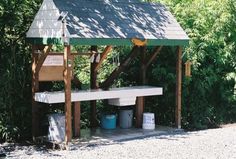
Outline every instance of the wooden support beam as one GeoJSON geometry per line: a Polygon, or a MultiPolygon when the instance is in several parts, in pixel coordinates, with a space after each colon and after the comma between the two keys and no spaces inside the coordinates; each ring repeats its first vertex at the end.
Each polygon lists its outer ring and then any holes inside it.
{"type": "Polygon", "coordinates": [[[136,109],[134,110],[136,110],[135,114],[136,118],[135,127],[137,128],[141,128],[142,126],[142,119],[144,108],[144,104],[143,106],[144,101],[144,97],[137,97],[136,102],[136,109]]]}
{"type": "MultiPolygon", "coordinates": [[[[90,83],[91,89],[97,89],[98,88],[97,83],[97,71],[95,69],[96,64],[93,60],[93,62],[91,62],[91,72],[90,83]]],[[[97,46],[92,46],[91,49],[92,53],[93,51],[96,52],[97,52],[97,46]]],[[[98,54],[95,54],[95,58],[93,59],[96,59],[97,55],[98,54]]]]}
{"type": "Polygon", "coordinates": [[[146,65],[146,67],[150,67],[149,66],[160,52],[162,48],[162,46],[158,46],[160,47],[156,47],[153,52],[150,58],[147,62],[146,65]]]}
{"type": "Polygon", "coordinates": [[[81,111],[80,102],[75,102],[74,105],[74,136],[76,137],[80,137],[80,121],[81,111]]]}
{"type": "MultiPolygon", "coordinates": [[[[92,63],[91,61],[91,65],[90,80],[90,88],[92,89],[96,89],[98,88],[97,81],[97,71],[95,70],[96,64],[96,63],[94,60],[92,63]]],[[[96,107],[96,100],[92,101],[90,101],[90,109],[91,113],[90,120],[91,125],[89,126],[93,127],[97,127],[98,126],[98,122],[96,116],[97,112],[96,107]]],[[[91,46],[91,52],[97,52],[97,46],[91,46]]],[[[97,55],[96,53],[95,56],[95,60],[97,56],[97,55]]]]}
{"type": "Polygon", "coordinates": [[[179,130],[181,127],[181,100],[182,94],[181,90],[182,86],[181,88],[182,82],[182,48],[179,46],[177,49],[177,54],[176,71],[176,105],[175,118],[176,126],[179,130]]]}
{"type": "Polygon", "coordinates": [[[50,51],[50,50],[52,47],[50,44],[49,46],[45,46],[42,53],[39,58],[37,62],[37,64],[35,70],[37,72],[39,72],[46,58],[50,51]]]}
{"type": "Polygon", "coordinates": [[[141,60],[140,78],[140,82],[143,86],[144,85],[147,83],[146,76],[146,69],[147,71],[146,60],[147,56],[146,55],[146,46],[144,46],[140,48],[141,57],[140,55],[141,59],[140,62],[141,60]]]}
{"type": "Polygon", "coordinates": [[[98,71],[98,70],[100,67],[102,63],[107,56],[110,51],[111,51],[112,47],[113,46],[107,46],[101,55],[101,57],[99,63],[96,63],[95,66],[94,70],[97,71],[98,71]]]}
{"type": "Polygon", "coordinates": [[[76,75],[74,75],[73,78],[73,82],[76,88],[81,89],[82,85],[82,82],[78,79],[76,75]]]}
{"type": "Polygon", "coordinates": [[[65,46],[64,49],[64,68],[65,68],[64,72],[64,76],[65,92],[65,131],[66,129],[65,140],[66,144],[67,144],[71,141],[72,135],[72,126],[71,119],[72,121],[71,114],[71,80],[72,64],[72,60],[70,54],[71,50],[70,46],[65,46]]]}
{"type": "Polygon", "coordinates": [[[35,53],[36,47],[34,44],[32,47],[32,137],[34,142],[35,140],[35,136],[36,138],[39,134],[39,114],[38,105],[36,101],[35,100],[35,94],[39,89],[39,77],[38,72],[35,71],[37,64],[38,58],[38,54],[35,53]]]}
{"type": "MultiPolygon", "coordinates": [[[[145,98],[143,97],[138,97],[136,100],[136,114],[135,112],[136,118],[135,125],[137,128],[141,128],[142,127],[143,113],[145,105],[145,98]]],[[[140,47],[141,66],[140,73],[140,83],[141,85],[145,85],[147,81],[146,80],[146,69],[147,71],[146,62],[146,46],[142,46],[144,47],[140,47]]]]}
{"type": "MultiPolygon", "coordinates": [[[[162,46],[156,47],[151,55],[151,56],[147,62],[146,51],[146,47],[144,46],[140,48],[141,56],[141,64],[140,81],[142,82],[139,82],[143,85],[147,84],[146,74],[147,70],[147,69],[152,62],[153,62],[156,57],[160,52],[162,48],[162,46]]],[[[145,105],[145,98],[143,97],[138,97],[136,103],[136,122],[135,126],[138,128],[140,128],[142,126],[143,114],[144,109],[145,105]]]]}
{"type": "Polygon", "coordinates": [[[137,56],[138,47],[136,46],[134,46],[131,51],[131,52],[126,59],[122,62],[118,68],[114,70],[108,78],[101,84],[101,88],[106,89],[110,87],[114,81],[114,79],[118,77],[118,76],[127,66],[130,62],[132,60],[137,56]]]}

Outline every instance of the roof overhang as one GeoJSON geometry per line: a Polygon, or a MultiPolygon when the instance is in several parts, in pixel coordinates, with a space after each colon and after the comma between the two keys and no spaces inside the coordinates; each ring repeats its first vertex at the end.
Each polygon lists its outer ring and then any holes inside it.
{"type": "Polygon", "coordinates": [[[76,45],[132,45],[132,39],[135,38],[142,40],[147,40],[147,46],[162,45],[169,46],[188,45],[190,39],[171,13],[165,8],[165,6],[158,3],[151,3],[141,2],[137,0],[94,0],[89,2],[84,0],[44,0],[27,34],[27,41],[33,44],[62,44],[66,41],[67,44],[76,45]]]}
{"type": "MultiPolygon", "coordinates": [[[[111,45],[124,46],[129,45],[127,46],[133,45],[132,40],[133,39],[112,39],[100,38],[92,39],[78,38],[74,38],[69,40],[68,44],[73,45],[111,45]]],[[[149,46],[162,46],[160,45],[167,46],[184,46],[189,44],[189,40],[183,39],[184,40],[176,39],[148,39],[146,45],[149,46]]],[[[50,44],[54,44],[59,45],[64,44],[62,38],[27,38],[27,40],[29,43],[36,44],[41,44],[45,45],[50,44]]]]}

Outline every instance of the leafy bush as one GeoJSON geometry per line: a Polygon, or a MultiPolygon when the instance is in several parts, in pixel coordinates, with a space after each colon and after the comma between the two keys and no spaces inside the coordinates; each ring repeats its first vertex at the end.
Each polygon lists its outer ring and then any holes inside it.
{"type": "MultiPolygon", "coordinates": [[[[187,59],[191,60],[193,64],[192,69],[192,78],[184,78],[183,93],[183,120],[182,120],[184,128],[196,129],[201,129],[210,127],[214,127],[221,123],[235,121],[235,117],[236,113],[235,108],[236,107],[235,102],[234,89],[236,77],[236,53],[235,38],[236,40],[235,24],[236,14],[235,9],[236,5],[235,1],[229,0],[220,2],[212,0],[203,1],[199,0],[189,1],[175,1],[163,0],[162,2],[168,5],[190,37],[190,45],[185,48],[185,53],[184,62],[187,59]]],[[[162,61],[159,61],[161,66],[162,61]]]]}
{"type": "Polygon", "coordinates": [[[39,1],[34,1],[24,0],[20,3],[17,1],[4,1],[0,1],[0,31],[1,29],[0,38],[0,82],[0,139],[5,140],[19,139],[19,137],[30,136],[31,114],[31,77],[30,73],[31,67],[30,65],[31,61],[31,57],[29,48],[25,41],[25,35],[27,30],[33,19],[36,10],[38,9],[39,1]]]}

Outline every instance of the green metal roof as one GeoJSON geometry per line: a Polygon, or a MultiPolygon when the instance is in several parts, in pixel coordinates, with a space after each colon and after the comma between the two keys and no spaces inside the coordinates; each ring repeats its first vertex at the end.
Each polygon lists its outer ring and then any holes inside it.
{"type": "Polygon", "coordinates": [[[151,3],[141,2],[137,0],[44,0],[27,34],[27,38],[31,43],[38,44],[59,44],[65,41],[71,44],[88,45],[132,45],[131,39],[134,38],[143,39],[147,39],[147,45],[163,45],[167,46],[182,45],[187,45],[189,40],[187,35],[170,12],[165,7],[165,6],[158,3],[151,3]],[[65,26],[62,22],[63,16],[65,19],[65,26]]]}

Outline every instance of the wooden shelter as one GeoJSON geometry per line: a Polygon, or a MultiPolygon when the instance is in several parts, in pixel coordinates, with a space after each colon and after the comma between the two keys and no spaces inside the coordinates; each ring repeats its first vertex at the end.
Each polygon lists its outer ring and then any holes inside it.
{"type": "MultiPolygon", "coordinates": [[[[163,46],[173,46],[177,47],[176,74],[176,126],[181,129],[181,104],[182,50],[182,46],[187,45],[189,41],[189,38],[173,16],[164,5],[157,3],[153,3],[141,2],[137,0],[44,0],[27,34],[27,39],[32,45],[32,132],[33,137],[37,136],[39,127],[37,102],[42,102],[49,103],[50,94],[39,94],[39,81],[57,81],[64,80],[65,87],[65,91],[58,94],[64,96],[60,102],[65,102],[66,130],[66,142],[70,142],[72,137],[72,110],[72,102],[74,102],[74,118],[75,136],[79,136],[80,128],[80,101],[75,99],[80,95],[74,94],[71,90],[71,81],[73,78],[73,56],[86,55],[97,57],[98,55],[96,46],[102,45],[106,46],[101,56],[99,61],[91,63],[91,89],[96,89],[101,88],[109,91],[109,88],[114,80],[134,58],[140,53],[143,60],[141,65],[142,75],[142,83],[146,85],[146,70],[161,50],[163,46]],[[98,71],[102,63],[114,45],[119,46],[134,46],[126,59],[112,73],[99,87],[96,79],[98,71]],[[71,45],[91,45],[91,53],[71,53],[71,45]],[[64,54],[51,52],[52,45],[64,45],[64,54]],[[148,60],[145,52],[145,46],[156,46],[151,56],[148,60]],[[50,63],[50,59],[55,62],[50,63]]],[[[149,92],[149,94],[139,95],[134,91],[134,95],[136,102],[136,126],[140,128],[141,124],[144,104],[143,96],[150,95],[158,95],[162,94],[162,89],[158,88],[153,88],[154,94],[149,92]]],[[[91,99],[91,112],[92,110],[91,124],[96,125],[95,117],[96,115],[96,99],[107,99],[108,95],[104,97],[91,99]]],[[[148,86],[141,89],[150,91],[148,86]]],[[[118,93],[115,99],[120,99],[118,93]]]]}

